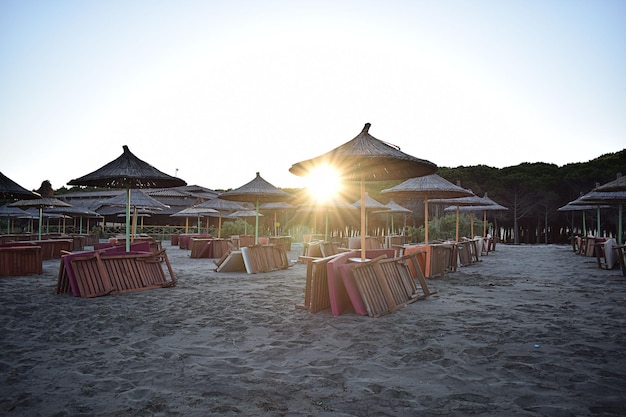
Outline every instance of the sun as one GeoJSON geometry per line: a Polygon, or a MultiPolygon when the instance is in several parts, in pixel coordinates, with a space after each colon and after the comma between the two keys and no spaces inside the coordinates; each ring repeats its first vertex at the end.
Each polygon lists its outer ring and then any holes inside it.
{"type": "Polygon", "coordinates": [[[306,178],[306,187],[309,194],[316,202],[328,201],[334,199],[341,190],[342,187],[340,177],[337,171],[332,167],[328,165],[318,167],[309,173],[306,178]]]}

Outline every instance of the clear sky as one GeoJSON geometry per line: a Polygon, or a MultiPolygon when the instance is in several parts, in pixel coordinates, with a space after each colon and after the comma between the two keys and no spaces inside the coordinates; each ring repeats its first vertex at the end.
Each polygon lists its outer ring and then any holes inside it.
{"type": "Polygon", "coordinates": [[[277,187],[300,187],[304,182],[287,171],[293,163],[323,154],[355,137],[369,121],[372,136],[399,146],[405,153],[448,167],[483,164],[501,168],[525,162],[579,163],[626,147],[626,1],[588,0],[340,1],[274,1],[148,0],[56,1],[0,0],[0,171],[26,188],[35,189],[47,178],[56,189],[122,155],[122,145],[156,168],[194,184],[216,189],[237,188],[253,179],[256,172],[277,187]]]}

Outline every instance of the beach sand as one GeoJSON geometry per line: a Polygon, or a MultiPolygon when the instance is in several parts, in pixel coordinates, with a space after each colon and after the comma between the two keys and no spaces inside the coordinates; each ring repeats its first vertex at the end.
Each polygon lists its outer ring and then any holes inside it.
{"type": "MultiPolygon", "coordinates": [[[[439,294],[377,319],[348,314],[333,318],[329,310],[314,314],[294,308],[304,300],[305,265],[295,264],[287,270],[263,274],[217,273],[212,259],[189,259],[189,252],[163,242],[179,280],[177,287],[86,299],[54,294],[59,260],[44,261],[44,275],[0,279],[1,330],[0,355],[0,415],[11,416],[505,416],[624,416],[626,412],[626,280],[618,269],[608,271],[597,268],[595,259],[576,256],[569,247],[553,245],[519,246],[502,245],[476,264],[427,282],[439,294]]],[[[294,245],[289,259],[296,260],[302,245],[294,245]]]]}

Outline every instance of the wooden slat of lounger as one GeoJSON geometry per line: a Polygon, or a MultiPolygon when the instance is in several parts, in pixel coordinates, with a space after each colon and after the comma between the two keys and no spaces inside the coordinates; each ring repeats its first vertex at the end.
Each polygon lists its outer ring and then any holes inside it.
{"type": "Polygon", "coordinates": [[[79,286],[81,297],[93,297],[106,294],[103,284],[99,277],[98,267],[96,258],[94,256],[88,259],[84,259],[76,260],[77,267],[74,267],[77,282],[79,286]]]}
{"type": "Polygon", "coordinates": [[[116,292],[126,292],[143,288],[150,285],[149,281],[145,279],[146,274],[138,264],[138,260],[153,256],[150,254],[133,254],[131,255],[119,255],[108,257],[105,260],[109,274],[115,282],[116,292]]]}
{"type": "Polygon", "coordinates": [[[390,312],[390,307],[384,295],[377,276],[372,264],[368,264],[355,266],[352,271],[355,281],[358,287],[367,310],[370,317],[379,317],[390,312]]]}
{"type": "Polygon", "coordinates": [[[406,255],[401,258],[409,264],[413,264],[413,268],[408,268],[412,271],[415,271],[414,279],[417,279],[422,289],[425,298],[431,295],[437,294],[437,291],[430,291],[425,278],[419,265],[418,254],[413,252],[412,254],[406,255]]]}
{"type": "Polygon", "coordinates": [[[418,289],[406,259],[398,258],[396,261],[396,265],[400,277],[401,283],[405,291],[409,298],[409,303],[425,297],[425,295],[419,293],[418,289]]]}
{"type": "MultiPolygon", "coordinates": [[[[382,272],[381,276],[383,277],[393,298],[393,303],[396,307],[403,306],[412,300],[412,293],[406,289],[402,281],[403,279],[401,275],[398,262],[394,259],[386,259],[378,262],[382,272]]],[[[381,287],[385,284],[381,283],[381,287]]]]}
{"type": "Polygon", "coordinates": [[[309,309],[312,314],[325,309],[330,308],[330,301],[327,276],[327,269],[326,265],[329,260],[328,258],[322,258],[312,262],[311,283],[310,304],[309,309]]]}
{"type": "Polygon", "coordinates": [[[163,270],[160,262],[153,258],[147,258],[138,260],[138,264],[142,266],[146,272],[144,276],[149,285],[160,286],[167,284],[167,280],[163,270]]]}
{"type": "Polygon", "coordinates": [[[95,297],[108,294],[113,290],[111,283],[105,270],[99,261],[99,256],[96,252],[94,255],[88,257],[72,259],[71,263],[80,293],[81,297],[95,297]]]}

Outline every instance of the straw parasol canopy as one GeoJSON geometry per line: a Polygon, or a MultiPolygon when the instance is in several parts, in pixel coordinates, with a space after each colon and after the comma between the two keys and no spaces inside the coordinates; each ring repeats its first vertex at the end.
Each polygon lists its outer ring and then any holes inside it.
{"type": "Polygon", "coordinates": [[[37,194],[24,188],[0,172],[0,199],[23,199],[23,200],[40,198],[41,197],[37,194]]]}
{"type": "Polygon", "coordinates": [[[128,146],[123,145],[123,154],[119,157],[93,172],[68,182],[68,185],[102,187],[107,188],[126,189],[127,200],[126,225],[126,251],[130,251],[130,190],[133,188],[164,188],[181,186],[185,186],[186,182],[176,177],[171,176],[160,171],[151,165],[140,159],[130,152],[128,146]]]}
{"type": "Polygon", "coordinates": [[[42,228],[43,208],[60,207],[70,207],[71,205],[65,202],[55,198],[49,197],[47,198],[41,198],[26,200],[20,200],[9,204],[9,206],[14,207],[29,207],[38,208],[39,212],[39,224],[38,239],[41,240],[42,236],[42,228]]]}
{"type": "Polygon", "coordinates": [[[618,172],[616,180],[606,183],[595,188],[594,191],[601,192],[626,191],[626,177],[622,176],[622,174],[618,172]]]}
{"type": "Polygon", "coordinates": [[[600,227],[601,221],[601,209],[606,208],[601,202],[585,201],[581,198],[585,195],[581,192],[578,198],[569,202],[564,206],[556,211],[567,211],[566,208],[573,207],[582,207],[583,214],[582,218],[583,222],[583,230],[585,235],[587,235],[586,220],[585,216],[584,211],[596,209],[596,213],[598,232],[600,227]]]}
{"type": "Polygon", "coordinates": [[[7,204],[0,206],[0,217],[7,217],[7,234],[11,234],[11,227],[10,218],[24,218],[31,215],[29,213],[17,207],[11,207],[7,204]]]}
{"type": "Polygon", "coordinates": [[[409,214],[413,211],[398,204],[392,199],[385,205],[386,209],[382,210],[373,211],[372,214],[382,214],[391,215],[391,227],[392,235],[395,231],[394,220],[394,214],[409,214]]]}
{"type": "Polygon", "coordinates": [[[172,217],[185,217],[185,233],[188,233],[189,223],[189,218],[197,218],[198,233],[200,232],[201,224],[201,218],[210,213],[217,213],[217,210],[210,209],[206,208],[197,208],[193,206],[179,211],[169,216],[172,217]]]}
{"type": "Polygon", "coordinates": [[[320,156],[294,164],[289,171],[296,175],[305,176],[319,168],[326,166],[332,166],[337,170],[344,181],[359,181],[361,186],[361,198],[363,202],[361,208],[361,258],[365,260],[365,228],[366,218],[364,181],[399,180],[432,174],[437,171],[437,166],[432,162],[414,157],[401,151],[399,147],[382,141],[369,134],[370,123],[366,123],[361,133],[351,140],[340,146],[320,156]]]}
{"type": "MultiPolygon", "coordinates": [[[[588,193],[579,198],[580,202],[583,204],[606,204],[618,207],[618,244],[622,245],[622,218],[623,204],[626,203],[626,188],[620,188],[624,183],[620,174],[616,180],[601,186],[598,186],[588,193]]],[[[599,208],[598,210],[598,218],[599,216],[599,208]]]]}
{"type": "Polygon", "coordinates": [[[195,205],[194,208],[199,210],[206,209],[211,210],[212,213],[219,212],[218,231],[218,240],[221,236],[222,212],[231,212],[244,209],[244,206],[234,201],[226,200],[218,197],[206,201],[202,203],[195,205]]]}
{"type": "Polygon", "coordinates": [[[73,217],[78,217],[80,221],[79,230],[82,234],[82,222],[83,218],[99,218],[104,217],[97,212],[86,207],[72,206],[70,207],[56,207],[50,208],[45,210],[46,213],[53,213],[67,215],[73,217]]]}
{"type": "MultiPolygon", "coordinates": [[[[230,217],[243,218],[253,218],[264,217],[264,215],[255,210],[247,210],[243,209],[245,210],[241,210],[234,212],[229,215],[230,217]]],[[[248,235],[247,234],[247,221],[245,224],[244,234],[248,235]]]]}
{"type": "Polygon", "coordinates": [[[425,244],[428,244],[428,199],[435,199],[467,197],[474,195],[472,192],[450,182],[441,177],[436,174],[415,178],[411,178],[396,186],[388,189],[383,190],[380,192],[397,198],[414,199],[423,199],[425,211],[425,244]]]}
{"type": "MultiPolygon", "coordinates": [[[[578,211],[582,211],[582,227],[583,235],[586,235],[587,231],[586,230],[586,224],[585,211],[589,210],[609,208],[611,206],[605,205],[604,206],[595,204],[591,204],[575,203],[579,200],[575,200],[570,202],[556,210],[561,212],[578,211]]],[[[573,222],[573,214],[572,216],[572,224],[573,222]]]]}
{"type": "MultiPolygon", "coordinates": [[[[148,210],[161,210],[169,208],[169,206],[160,202],[139,189],[130,189],[130,199],[128,202],[132,208],[148,210]]],[[[101,206],[118,207],[126,207],[127,201],[126,195],[123,193],[105,200],[101,204],[101,206]]]]}
{"type": "Polygon", "coordinates": [[[329,218],[331,213],[341,219],[342,224],[352,223],[352,220],[358,220],[358,216],[352,219],[350,215],[351,212],[355,212],[359,209],[354,205],[340,198],[335,198],[333,199],[315,200],[313,199],[300,205],[296,213],[314,213],[314,232],[317,232],[316,228],[317,220],[315,214],[321,211],[324,213],[325,221],[325,241],[328,241],[329,218]]]}
{"type": "Polygon", "coordinates": [[[279,210],[285,210],[285,217],[287,217],[287,210],[295,209],[295,206],[289,203],[285,202],[268,202],[260,205],[260,210],[269,211],[273,212],[274,216],[274,236],[278,236],[278,230],[279,224],[277,220],[277,214],[279,210]]]}
{"type": "Polygon", "coordinates": [[[369,227],[369,213],[376,211],[385,211],[389,209],[383,204],[379,202],[370,196],[366,191],[364,200],[359,199],[353,203],[353,206],[358,209],[361,209],[363,203],[364,204],[366,217],[365,218],[365,228],[366,234],[369,227]]]}
{"type": "Polygon", "coordinates": [[[130,194],[123,193],[103,201],[101,206],[118,207],[124,207],[132,210],[132,236],[136,235],[137,220],[138,214],[138,210],[145,210],[156,211],[169,208],[169,206],[160,202],[139,189],[130,189],[130,194]]]}
{"type": "MultiPolygon", "coordinates": [[[[481,198],[477,196],[473,194],[470,196],[454,198],[446,198],[434,199],[430,200],[430,204],[440,204],[451,205],[455,208],[456,216],[456,241],[459,242],[459,227],[460,207],[475,206],[481,206],[485,204],[485,201],[481,198]]],[[[471,234],[473,238],[474,233],[473,226],[472,211],[470,211],[470,218],[471,234]]]]}
{"type": "Polygon", "coordinates": [[[256,216],[255,233],[255,244],[258,244],[259,212],[259,203],[287,201],[294,197],[290,194],[285,192],[274,186],[261,177],[258,171],[255,178],[251,181],[238,188],[219,195],[220,199],[255,203],[256,216]]]}

